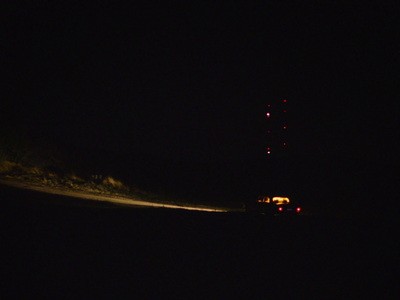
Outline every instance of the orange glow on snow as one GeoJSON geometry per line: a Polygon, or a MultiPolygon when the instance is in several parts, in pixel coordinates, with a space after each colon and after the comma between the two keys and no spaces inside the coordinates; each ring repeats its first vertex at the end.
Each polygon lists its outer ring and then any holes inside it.
{"type": "Polygon", "coordinates": [[[264,198],[260,198],[259,197],[258,202],[263,203],[270,203],[270,198],[268,197],[262,197],[264,198]]]}

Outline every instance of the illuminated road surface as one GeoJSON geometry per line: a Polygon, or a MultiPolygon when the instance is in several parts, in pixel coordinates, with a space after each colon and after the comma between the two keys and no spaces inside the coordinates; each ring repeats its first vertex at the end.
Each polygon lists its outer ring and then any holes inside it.
{"type": "Polygon", "coordinates": [[[121,196],[107,195],[102,195],[81,191],[73,190],[69,190],[61,188],[34,185],[13,180],[6,180],[0,179],[0,183],[3,184],[19,188],[27,189],[47,193],[66,196],[90,200],[106,202],[127,206],[153,207],[160,208],[180,209],[200,211],[215,212],[225,212],[230,211],[227,209],[220,208],[218,207],[206,206],[178,205],[158,203],[145,201],[121,196]]]}

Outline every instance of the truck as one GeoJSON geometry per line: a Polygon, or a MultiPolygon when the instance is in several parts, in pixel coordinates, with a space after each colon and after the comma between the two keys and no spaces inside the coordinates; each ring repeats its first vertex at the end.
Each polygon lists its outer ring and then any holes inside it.
{"type": "Polygon", "coordinates": [[[263,196],[259,196],[256,201],[252,201],[246,205],[246,212],[251,213],[261,214],[274,216],[287,215],[298,215],[301,211],[301,207],[296,205],[290,201],[289,197],[273,196],[275,197],[263,196]]]}

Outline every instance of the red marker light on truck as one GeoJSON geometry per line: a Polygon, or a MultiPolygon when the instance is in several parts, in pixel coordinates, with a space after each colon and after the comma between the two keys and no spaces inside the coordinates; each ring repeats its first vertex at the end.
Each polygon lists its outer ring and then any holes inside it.
{"type": "Polygon", "coordinates": [[[299,212],[301,211],[301,208],[299,206],[296,211],[299,212]]]}

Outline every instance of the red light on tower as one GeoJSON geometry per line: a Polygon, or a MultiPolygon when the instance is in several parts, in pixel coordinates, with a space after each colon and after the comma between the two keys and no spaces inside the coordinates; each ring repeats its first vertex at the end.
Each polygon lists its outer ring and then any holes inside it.
{"type": "Polygon", "coordinates": [[[266,113],[266,116],[269,118],[270,117],[270,113],[266,113]]]}
{"type": "Polygon", "coordinates": [[[284,126],[283,129],[286,129],[288,127],[284,126]]]}
{"type": "Polygon", "coordinates": [[[286,103],[288,101],[286,99],[282,101],[286,103]]]}

